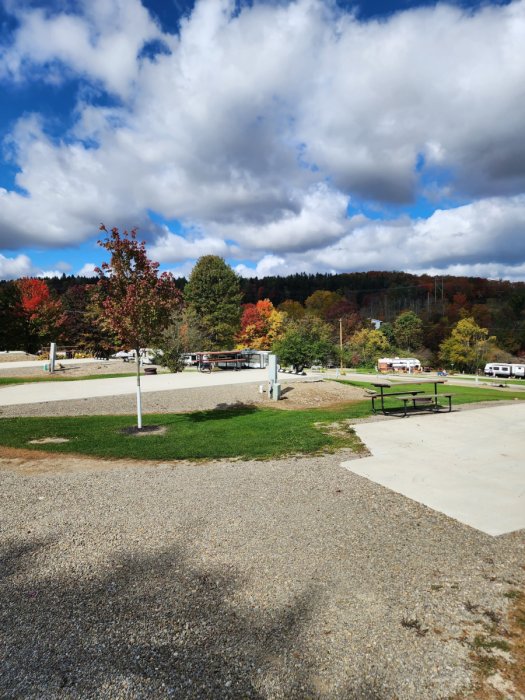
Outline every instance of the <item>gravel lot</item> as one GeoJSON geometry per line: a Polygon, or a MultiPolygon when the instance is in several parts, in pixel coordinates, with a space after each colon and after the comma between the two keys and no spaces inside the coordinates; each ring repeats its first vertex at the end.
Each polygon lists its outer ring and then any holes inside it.
{"type": "MultiPolygon", "coordinates": [[[[349,454],[258,462],[229,461],[201,464],[110,461],[22,453],[0,457],[0,698],[291,698],[405,700],[448,698],[472,681],[471,645],[476,636],[486,633],[504,613],[510,600],[504,594],[523,585],[524,532],[491,538],[339,467],[349,454]]],[[[156,402],[173,393],[179,408],[209,408],[207,391],[150,394],[156,402]]],[[[245,400],[237,391],[251,391],[248,384],[212,398],[213,405],[245,400]]],[[[325,400],[345,400],[338,394],[325,400]]]]}

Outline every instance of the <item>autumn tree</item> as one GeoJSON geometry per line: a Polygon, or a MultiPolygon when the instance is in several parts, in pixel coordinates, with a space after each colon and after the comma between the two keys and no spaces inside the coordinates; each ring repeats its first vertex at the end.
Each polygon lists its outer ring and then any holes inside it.
{"type": "Polygon", "coordinates": [[[356,366],[370,367],[375,365],[379,358],[389,351],[390,345],[385,335],[379,330],[364,328],[351,336],[345,349],[348,356],[349,364],[356,366]]]}
{"type": "Polygon", "coordinates": [[[287,317],[292,320],[297,320],[303,318],[305,314],[305,310],[303,306],[300,302],[294,300],[288,299],[278,305],[278,310],[286,314],[287,317]]]}
{"type": "Polygon", "coordinates": [[[343,301],[343,297],[335,292],[323,290],[317,290],[305,300],[305,306],[306,312],[314,315],[326,321],[327,317],[331,308],[343,301]]]}
{"type": "Polygon", "coordinates": [[[479,326],[471,316],[462,319],[454,326],[449,337],[441,343],[439,356],[442,362],[447,366],[456,368],[465,371],[477,371],[481,365],[485,363],[488,356],[494,347],[496,338],[489,335],[488,329],[479,326]]]}
{"type": "Polygon", "coordinates": [[[24,349],[28,352],[34,352],[44,344],[58,340],[64,326],[65,318],[61,302],[53,297],[45,281],[37,278],[23,278],[16,281],[20,295],[20,305],[25,327],[25,345],[24,349]]]}
{"type": "Polygon", "coordinates": [[[283,313],[275,309],[271,301],[267,299],[258,301],[256,304],[248,304],[244,305],[241,320],[241,329],[236,339],[238,348],[249,348],[261,350],[269,350],[273,344],[283,333],[284,321],[285,317],[283,313]]]}
{"type": "Polygon", "coordinates": [[[173,310],[182,302],[172,274],[165,272],[159,275],[158,271],[159,263],[150,261],[146,252],[145,243],[137,240],[137,230],[125,231],[121,234],[117,228],[113,228],[109,233],[103,224],[99,229],[107,234],[107,239],[98,242],[110,255],[110,262],[104,262],[97,271],[101,277],[97,286],[97,292],[102,314],[101,324],[127,348],[133,348],[136,354],[137,374],[137,407],[138,429],[142,428],[140,381],[140,358],[141,350],[157,342],[168,324],[173,310]]]}
{"type": "Polygon", "coordinates": [[[158,345],[159,353],[155,360],[159,364],[166,367],[172,372],[177,372],[182,371],[185,367],[184,357],[186,353],[194,352],[197,348],[203,347],[204,340],[194,324],[186,309],[178,309],[172,314],[170,322],[163,333],[158,345]]]}
{"type": "Polygon", "coordinates": [[[296,372],[300,372],[307,366],[317,363],[325,364],[334,358],[337,353],[331,338],[331,327],[315,316],[306,316],[298,321],[291,321],[282,337],[274,343],[272,350],[278,356],[279,362],[283,365],[291,365],[296,372]]]}
{"type": "Polygon", "coordinates": [[[225,261],[219,256],[208,255],[200,258],[194,267],[184,291],[184,296],[192,323],[207,343],[206,350],[220,350],[231,349],[234,344],[234,339],[240,327],[242,292],[241,294],[239,277],[225,261]]]}
{"type": "Polygon", "coordinates": [[[412,311],[405,311],[398,316],[394,322],[392,328],[396,344],[400,348],[405,351],[410,352],[417,348],[421,345],[423,333],[423,324],[419,316],[412,311]]]}

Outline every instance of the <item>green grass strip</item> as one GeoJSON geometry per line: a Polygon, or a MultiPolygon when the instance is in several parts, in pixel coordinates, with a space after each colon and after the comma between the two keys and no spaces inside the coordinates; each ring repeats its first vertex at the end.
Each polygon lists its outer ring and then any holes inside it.
{"type": "MultiPolygon", "coordinates": [[[[204,411],[185,414],[144,415],[143,426],[161,426],[165,428],[164,434],[146,434],[138,436],[121,432],[136,425],[134,416],[84,416],[53,418],[0,418],[0,445],[62,453],[76,453],[104,458],[120,458],[164,460],[203,460],[225,458],[262,459],[280,457],[292,454],[310,454],[347,447],[359,451],[362,447],[353,430],[346,426],[346,420],[369,416],[371,412],[371,401],[366,400],[349,403],[340,408],[285,411],[277,409],[246,406],[233,409],[204,411]],[[37,440],[47,438],[63,438],[69,442],[63,443],[31,444],[30,440],[37,440]]],[[[446,385],[439,390],[453,395],[453,405],[512,399],[525,400],[525,393],[482,388],[446,385]]],[[[339,380],[343,384],[372,388],[370,383],[339,380]]],[[[410,390],[412,385],[404,385],[403,390],[410,390]]],[[[433,385],[429,385],[428,392],[433,392],[433,385]]]]}
{"type": "Polygon", "coordinates": [[[62,382],[88,380],[117,378],[124,377],[131,377],[136,376],[136,372],[132,373],[118,373],[102,375],[66,376],[58,376],[54,375],[50,376],[34,377],[0,377],[0,386],[5,385],[14,385],[30,383],[53,382],[62,382]]]}
{"type": "Polygon", "coordinates": [[[298,453],[313,453],[347,447],[359,450],[362,446],[352,429],[345,429],[342,434],[331,434],[328,428],[330,424],[348,419],[351,415],[357,417],[369,413],[368,402],[359,402],[343,410],[314,409],[307,411],[284,411],[276,409],[245,407],[236,409],[205,411],[188,414],[165,414],[144,416],[143,426],[164,426],[164,435],[147,434],[138,436],[123,433],[122,430],[136,425],[135,416],[87,416],[52,418],[0,418],[0,444],[9,447],[36,449],[62,453],[79,453],[98,457],[167,460],[183,459],[200,460],[235,457],[262,459],[298,453]],[[66,438],[68,443],[31,444],[30,440],[46,438],[66,438]]]}
{"type": "MultiPolygon", "coordinates": [[[[516,400],[525,400],[525,392],[473,386],[463,386],[448,384],[443,385],[439,385],[437,393],[452,394],[452,406],[487,401],[516,400]]],[[[406,392],[413,390],[421,390],[427,393],[434,393],[434,385],[428,381],[423,385],[415,383],[413,384],[400,384],[398,389],[395,389],[397,383],[393,380],[391,389],[385,389],[386,394],[389,390],[394,390],[406,392]]],[[[340,383],[377,391],[377,389],[369,382],[365,382],[345,380],[332,380],[340,383]]]]}

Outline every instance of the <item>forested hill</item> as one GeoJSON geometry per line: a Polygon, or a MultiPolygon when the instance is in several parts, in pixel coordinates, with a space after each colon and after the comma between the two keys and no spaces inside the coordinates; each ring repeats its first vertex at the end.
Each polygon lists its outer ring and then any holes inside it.
{"type": "MultiPolygon", "coordinates": [[[[489,305],[492,313],[503,307],[510,308],[513,316],[518,317],[525,312],[525,282],[498,281],[475,277],[437,276],[417,275],[395,271],[371,271],[335,274],[320,273],[314,274],[301,273],[283,277],[241,278],[241,288],[244,295],[244,303],[254,303],[262,299],[270,299],[275,307],[287,299],[302,303],[315,292],[322,290],[338,293],[361,310],[361,314],[387,321],[393,318],[403,310],[410,309],[418,313],[426,312],[450,305],[489,305]]],[[[73,286],[95,283],[98,278],[64,276],[47,279],[49,287],[60,295],[73,286]]],[[[177,278],[177,285],[181,290],[185,288],[186,278],[177,278]]]]}
{"type": "Polygon", "coordinates": [[[489,280],[482,278],[446,276],[433,277],[426,275],[421,276],[395,271],[371,271],[336,274],[296,274],[285,277],[272,277],[243,279],[241,283],[246,302],[253,303],[260,299],[269,298],[276,306],[288,299],[303,303],[315,291],[324,290],[338,293],[362,309],[369,307],[369,316],[390,317],[397,315],[400,310],[411,309],[417,312],[427,310],[436,304],[445,303],[463,302],[470,304],[511,303],[516,311],[523,311],[525,304],[525,283],[489,280]]]}
{"type": "MultiPolygon", "coordinates": [[[[261,300],[269,299],[273,305],[287,311],[290,318],[299,317],[307,311],[332,324],[342,320],[347,326],[346,333],[369,319],[377,319],[392,325],[404,311],[414,312],[422,322],[424,346],[435,353],[460,319],[469,316],[492,336],[496,336],[499,348],[513,355],[521,355],[525,350],[525,283],[467,277],[417,275],[393,271],[371,271],[340,274],[296,274],[284,277],[244,278],[238,279],[242,293],[241,303],[252,305],[261,300]]],[[[46,279],[43,289],[26,289],[26,305],[30,312],[37,302],[51,294],[46,307],[47,328],[52,326],[53,315],[65,310],[70,328],[75,318],[80,323],[89,304],[88,289],[97,282],[97,278],[66,276],[46,279]]],[[[5,347],[28,345],[23,338],[17,339],[17,315],[12,313],[20,292],[14,282],[0,282],[0,341],[3,335],[5,347]]],[[[183,277],[176,280],[177,288],[183,290],[188,282],[183,277]]],[[[84,331],[77,329],[76,335],[71,331],[70,336],[80,337],[84,331]]],[[[42,341],[42,332],[38,331],[38,342],[42,341]]]]}

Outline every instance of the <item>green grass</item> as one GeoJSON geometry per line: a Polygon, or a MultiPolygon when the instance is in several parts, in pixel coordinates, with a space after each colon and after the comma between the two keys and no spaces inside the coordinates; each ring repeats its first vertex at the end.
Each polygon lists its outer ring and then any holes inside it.
{"type": "MultiPolygon", "coordinates": [[[[0,418],[0,445],[65,453],[77,453],[106,458],[119,458],[171,460],[179,459],[202,460],[233,457],[263,459],[295,454],[313,453],[347,447],[359,451],[362,447],[353,430],[346,428],[344,421],[367,416],[371,414],[371,402],[367,399],[336,408],[284,411],[273,408],[258,408],[247,406],[232,409],[205,411],[188,414],[145,415],[144,427],[156,425],[165,427],[165,434],[127,435],[121,430],[135,426],[134,416],[85,416],[54,418],[0,418]],[[64,443],[30,444],[30,440],[43,438],[66,438],[69,442],[64,443]],[[329,429],[330,424],[337,424],[344,429],[336,432],[329,429]]],[[[525,393],[466,386],[446,386],[440,391],[453,393],[453,406],[475,402],[515,399],[525,400],[525,393]]],[[[337,380],[344,384],[372,388],[371,383],[337,380]]],[[[410,384],[402,389],[410,390],[410,384]]],[[[433,384],[427,390],[433,392],[433,384]]]]}
{"type": "Polygon", "coordinates": [[[15,385],[29,383],[54,382],[89,380],[100,379],[107,379],[125,377],[136,376],[136,372],[131,373],[118,373],[102,375],[65,376],[52,375],[37,377],[0,377],[0,386],[11,385],[15,385]]]}
{"type": "MultiPolygon", "coordinates": [[[[452,394],[452,406],[487,401],[516,400],[525,400],[525,392],[513,391],[473,386],[462,386],[446,384],[438,387],[438,393],[448,393],[452,394]]],[[[434,385],[430,383],[425,387],[416,383],[412,385],[403,384],[399,387],[398,391],[423,390],[427,393],[433,393],[434,389],[434,385]]],[[[347,380],[333,380],[345,384],[375,390],[373,383],[347,380]]],[[[391,407],[399,406],[399,401],[392,400],[389,402],[385,401],[385,407],[391,407]]],[[[393,388],[396,382],[392,382],[393,388]]]]}
{"type": "Polygon", "coordinates": [[[346,419],[351,415],[366,415],[369,411],[368,402],[360,402],[345,410],[283,411],[276,409],[244,407],[236,409],[197,412],[189,414],[148,415],[144,417],[143,426],[165,426],[166,432],[162,435],[124,435],[121,430],[136,425],[134,416],[86,416],[59,418],[5,418],[0,420],[0,444],[9,447],[19,447],[63,453],[71,452],[107,458],[160,459],[188,459],[192,460],[236,457],[249,458],[271,458],[297,453],[312,453],[346,447],[361,449],[361,445],[353,430],[346,430],[344,435],[326,433],[326,425],[346,419]],[[70,442],[55,444],[33,445],[28,441],[50,437],[65,438],[70,442]]]}
{"type": "MultiPolygon", "coordinates": [[[[525,383],[523,379],[507,378],[499,378],[487,377],[481,374],[478,378],[478,383],[482,384],[480,383],[499,385],[503,384],[521,386],[525,387],[525,383]]],[[[456,374],[454,375],[449,375],[451,378],[463,381],[472,382],[476,383],[476,377],[471,375],[466,375],[456,374]]]]}
{"type": "Polygon", "coordinates": [[[479,635],[474,638],[473,647],[476,649],[483,649],[487,650],[498,649],[504,651],[509,651],[510,647],[509,643],[502,639],[493,639],[480,635],[479,635]]]}

